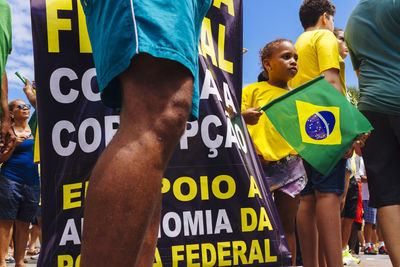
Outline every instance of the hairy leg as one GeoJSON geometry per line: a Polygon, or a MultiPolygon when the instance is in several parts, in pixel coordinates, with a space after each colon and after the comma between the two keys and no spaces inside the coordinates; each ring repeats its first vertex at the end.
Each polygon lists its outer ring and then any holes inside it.
{"type": "Polygon", "coordinates": [[[315,199],[315,195],[300,196],[300,203],[297,218],[297,226],[304,267],[313,267],[318,266],[317,248],[318,244],[318,235],[316,222],[315,199]]]}
{"type": "Polygon", "coordinates": [[[292,262],[294,267],[296,264],[296,247],[295,226],[295,221],[297,213],[298,203],[299,197],[292,198],[292,197],[284,193],[279,191],[275,191],[274,195],[274,199],[285,235],[289,245],[290,250],[292,254],[292,262]]]}
{"type": "MultiPolygon", "coordinates": [[[[137,266],[139,255],[150,255],[153,260],[157,237],[157,232],[150,228],[155,217],[159,217],[161,196],[161,179],[163,173],[180,137],[183,133],[190,110],[193,85],[193,78],[189,71],[180,64],[170,60],[158,59],[146,54],[140,54],[135,56],[129,68],[119,76],[123,90],[123,102],[121,112],[119,129],[108,146],[102,154],[93,170],[87,195],[84,215],[85,219],[82,242],[82,267],[95,266],[137,266]],[[98,257],[98,255],[110,255],[107,257],[98,257]]],[[[154,265],[151,259],[148,266],[154,265]]]]}
{"type": "Polygon", "coordinates": [[[17,220],[15,222],[15,256],[16,266],[25,266],[24,263],[25,252],[28,240],[29,230],[29,224],[30,223],[17,220]]]}
{"type": "Polygon", "coordinates": [[[381,233],[382,233],[385,244],[388,250],[391,261],[394,267],[400,267],[400,233],[399,229],[400,221],[400,205],[394,205],[392,206],[387,206],[378,208],[378,219],[381,233]]]}
{"type": "Polygon", "coordinates": [[[4,267],[7,265],[6,264],[5,260],[8,254],[8,250],[11,238],[13,221],[11,220],[0,220],[0,267],[4,267]]]}
{"type": "Polygon", "coordinates": [[[341,251],[341,232],[340,211],[340,207],[342,195],[331,193],[323,193],[315,190],[316,202],[316,214],[318,233],[320,236],[321,245],[323,248],[327,264],[327,266],[334,267],[338,266],[342,267],[343,265],[341,251]]]}

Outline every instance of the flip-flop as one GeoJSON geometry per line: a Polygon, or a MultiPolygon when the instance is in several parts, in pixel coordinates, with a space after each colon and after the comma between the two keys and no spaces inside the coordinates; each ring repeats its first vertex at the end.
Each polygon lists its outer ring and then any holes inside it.
{"type": "Polygon", "coordinates": [[[33,256],[38,254],[39,252],[39,251],[35,249],[34,251],[27,251],[26,254],[28,256],[33,256]]]}

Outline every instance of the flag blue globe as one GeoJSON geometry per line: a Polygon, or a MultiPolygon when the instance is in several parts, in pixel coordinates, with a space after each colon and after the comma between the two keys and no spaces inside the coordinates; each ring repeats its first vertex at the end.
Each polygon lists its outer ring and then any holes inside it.
{"type": "Polygon", "coordinates": [[[328,111],[320,111],[310,116],[306,122],[305,128],[307,135],[311,138],[315,140],[322,140],[328,137],[332,132],[334,128],[336,122],[335,117],[333,113],[328,111]]]}

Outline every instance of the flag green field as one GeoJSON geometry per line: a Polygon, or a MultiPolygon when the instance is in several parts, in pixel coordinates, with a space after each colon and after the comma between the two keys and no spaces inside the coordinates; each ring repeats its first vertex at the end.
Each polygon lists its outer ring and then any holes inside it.
{"type": "Polygon", "coordinates": [[[266,114],[276,129],[282,136],[307,162],[324,175],[328,174],[353,143],[358,135],[373,130],[373,128],[367,119],[334,87],[325,80],[323,75],[292,90],[261,108],[266,114]]]}

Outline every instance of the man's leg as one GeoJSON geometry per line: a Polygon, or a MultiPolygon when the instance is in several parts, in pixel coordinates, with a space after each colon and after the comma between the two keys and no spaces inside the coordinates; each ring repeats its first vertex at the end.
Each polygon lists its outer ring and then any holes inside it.
{"type": "Polygon", "coordinates": [[[313,267],[318,266],[317,247],[318,245],[318,237],[316,221],[315,204],[315,199],[314,195],[308,195],[304,196],[301,196],[297,219],[297,227],[304,267],[313,267]]]}
{"type": "Polygon", "coordinates": [[[162,59],[158,59],[146,54],[140,54],[135,56],[129,68],[119,76],[123,90],[123,102],[121,112],[119,129],[108,146],[102,154],[93,170],[85,204],[85,220],[83,232],[81,267],[94,266],[135,266],[139,260],[139,255],[152,255],[148,266],[152,266],[157,237],[157,232],[154,228],[155,220],[160,214],[161,188],[161,179],[168,162],[185,128],[186,122],[190,111],[193,86],[193,79],[191,74],[185,67],[173,61],[162,59]],[[106,257],[98,257],[98,255],[109,255],[106,257]]]}
{"type": "Polygon", "coordinates": [[[400,221],[400,205],[393,205],[391,206],[387,206],[378,208],[378,220],[385,244],[388,250],[391,261],[394,267],[400,267],[400,233],[399,229],[400,221]]]}
{"type": "Polygon", "coordinates": [[[0,267],[4,267],[7,265],[6,264],[5,260],[8,255],[8,250],[11,238],[11,234],[13,222],[12,220],[0,220],[0,267]]]}
{"type": "Polygon", "coordinates": [[[24,262],[25,252],[27,244],[29,232],[29,224],[30,223],[17,220],[15,222],[15,256],[16,266],[25,266],[24,262]]]}
{"type": "Polygon", "coordinates": [[[341,249],[341,233],[340,210],[340,206],[342,195],[337,194],[333,193],[323,193],[316,190],[315,192],[316,200],[316,216],[318,232],[320,236],[319,240],[321,241],[325,256],[327,264],[330,267],[343,266],[342,260],[341,249]]]}
{"type": "Polygon", "coordinates": [[[296,248],[295,225],[295,221],[297,213],[298,201],[299,197],[292,198],[292,197],[280,191],[276,191],[274,194],[274,199],[280,219],[285,235],[289,245],[290,250],[292,254],[292,262],[294,267],[296,264],[296,248]]]}
{"type": "Polygon", "coordinates": [[[351,232],[354,219],[343,217],[345,218],[342,218],[341,228],[342,234],[342,250],[346,250],[349,240],[351,232]]]}

